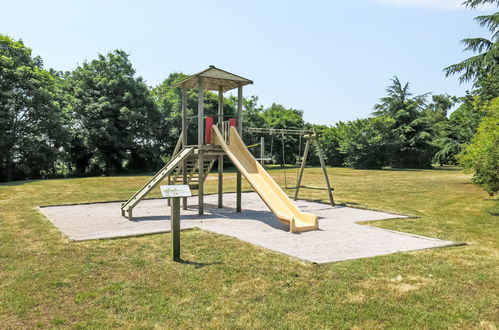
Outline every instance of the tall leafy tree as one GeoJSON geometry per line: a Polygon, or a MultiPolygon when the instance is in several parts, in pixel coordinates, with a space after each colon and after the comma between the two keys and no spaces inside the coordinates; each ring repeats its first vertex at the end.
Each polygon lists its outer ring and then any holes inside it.
{"type": "MultiPolygon", "coordinates": [[[[175,147],[181,132],[181,91],[173,85],[187,76],[182,73],[171,73],[162,83],[151,90],[152,96],[156,104],[160,114],[160,127],[157,133],[157,138],[160,142],[161,154],[165,160],[169,158],[175,147]]],[[[197,101],[197,96],[189,89],[187,100],[187,117],[192,118],[197,101]]],[[[195,130],[189,130],[188,142],[192,143],[196,137],[195,130]]],[[[190,120],[189,126],[197,123],[190,120]]]]}
{"type": "Polygon", "coordinates": [[[465,145],[470,143],[477,129],[479,124],[485,113],[481,108],[482,103],[479,97],[469,95],[459,100],[465,100],[456,110],[451,113],[449,117],[437,123],[433,126],[436,137],[433,144],[439,149],[434,158],[434,163],[445,164],[457,165],[457,157],[465,145]]]}
{"type": "MultiPolygon", "coordinates": [[[[450,66],[444,69],[446,76],[457,74],[461,74],[460,79],[461,82],[473,81],[479,92],[483,96],[487,99],[491,99],[499,95],[499,11],[489,15],[482,15],[475,18],[479,25],[488,29],[491,34],[490,38],[479,37],[475,38],[466,38],[461,41],[465,46],[465,50],[479,53],[461,62],[450,66]]],[[[492,4],[499,7],[499,0],[468,0],[463,2],[466,7],[474,9],[483,4],[492,4]]]]}
{"type": "MultiPolygon", "coordinates": [[[[463,104],[450,116],[451,127],[449,136],[454,143],[459,142],[459,148],[462,152],[456,156],[465,169],[474,172],[473,182],[481,186],[493,196],[499,189],[499,144],[498,125],[499,101],[499,11],[492,14],[479,16],[475,18],[479,25],[488,29],[491,35],[490,39],[484,38],[469,38],[462,40],[466,50],[475,52],[479,54],[444,69],[447,76],[454,74],[461,74],[460,82],[473,81],[474,90],[468,93],[463,104]]],[[[499,0],[467,0],[463,4],[469,8],[474,9],[483,4],[493,4],[497,8],[499,4],[499,0]]]]}
{"type": "Polygon", "coordinates": [[[43,69],[41,58],[32,56],[31,50],[24,45],[22,41],[16,41],[4,35],[0,35],[0,178],[6,180],[42,177],[54,173],[62,137],[60,109],[55,98],[54,78],[51,73],[43,69]]]}
{"type": "MultiPolygon", "coordinates": [[[[343,166],[345,161],[345,153],[340,153],[340,143],[342,138],[341,131],[341,127],[346,123],[340,122],[333,126],[316,129],[319,134],[319,141],[321,144],[325,158],[327,164],[331,166],[343,166]]],[[[310,163],[315,165],[319,164],[317,157],[310,158],[310,163]]]]}
{"type": "Polygon", "coordinates": [[[371,117],[373,118],[360,119],[339,124],[338,127],[340,139],[339,140],[339,150],[344,156],[344,164],[353,168],[360,169],[377,169],[381,168],[387,164],[392,147],[393,141],[393,131],[392,129],[395,124],[395,120],[386,116],[371,117]]]}
{"type": "Polygon", "coordinates": [[[489,105],[484,109],[485,115],[480,124],[477,131],[470,144],[466,146],[460,158],[460,163],[468,170],[474,173],[473,182],[479,185],[488,192],[491,196],[495,194],[499,191],[499,96],[491,101],[489,105]]]}
{"type": "Polygon", "coordinates": [[[456,141],[453,135],[453,128],[447,116],[448,112],[458,99],[456,98],[441,94],[439,95],[432,95],[431,100],[427,105],[423,111],[423,120],[427,122],[430,131],[433,137],[434,137],[432,143],[438,150],[433,158],[433,162],[441,165],[450,164],[456,164],[455,156],[460,152],[460,145],[458,141],[456,141]]]}
{"type": "Polygon", "coordinates": [[[394,118],[398,123],[410,122],[415,117],[417,112],[421,110],[426,100],[426,95],[415,96],[410,92],[409,83],[403,84],[396,76],[391,79],[392,84],[386,88],[387,96],[380,99],[380,103],[375,105],[373,114],[377,116],[388,116],[394,118]]]}
{"type": "Polygon", "coordinates": [[[390,153],[391,157],[390,165],[394,167],[413,168],[430,168],[433,156],[436,151],[436,147],[432,143],[434,137],[432,133],[432,122],[424,115],[425,103],[428,95],[423,95],[413,96],[409,89],[409,83],[402,84],[398,78],[394,77],[391,85],[386,88],[387,96],[381,98],[379,103],[374,106],[375,110],[373,114],[376,116],[385,116],[395,120],[395,124],[393,128],[394,134],[393,149],[390,153]]]}
{"type": "MultiPolygon", "coordinates": [[[[258,97],[253,95],[242,99],[243,113],[243,119],[245,127],[265,127],[266,124],[262,114],[264,110],[263,106],[258,104],[258,97]]],[[[232,95],[226,99],[224,111],[228,116],[232,115],[236,116],[237,108],[237,98],[232,95]]]]}
{"type": "Polygon", "coordinates": [[[121,50],[116,50],[105,55],[99,55],[97,59],[85,63],[67,75],[67,91],[70,95],[69,99],[68,110],[71,125],[70,130],[73,134],[72,147],[79,151],[74,154],[74,162],[80,166],[82,170],[112,174],[118,173],[126,169],[148,170],[155,166],[159,152],[155,135],[159,121],[159,113],[151,96],[147,86],[141,77],[135,77],[135,72],[127,54],[121,50]]]}

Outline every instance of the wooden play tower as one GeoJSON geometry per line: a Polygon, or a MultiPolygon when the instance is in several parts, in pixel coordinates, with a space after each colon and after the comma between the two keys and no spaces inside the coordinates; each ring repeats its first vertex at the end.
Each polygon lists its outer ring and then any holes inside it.
{"type": "MultiPolygon", "coordinates": [[[[122,216],[128,217],[129,221],[133,219],[133,208],[151,191],[165,179],[171,184],[184,184],[198,190],[198,212],[201,216],[204,212],[204,181],[215,163],[218,163],[218,208],[223,207],[223,166],[225,153],[220,145],[211,144],[211,127],[214,118],[204,116],[204,104],[203,99],[205,90],[218,91],[218,106],[217,125],[221,132],[227,132],[230,125],[237,124],[237,132],[242,136],[243,121],[242,110],[243,86],[254,83],[250,80],[212,66],[205,70],[179,81],[175,86],[181,89],[182,101],[182,128],[180,136],[170,161],[145,185],[126,202],[122,204],[121,210],[122,216]],[[187,89],[198,89],[197,136],[197,144],[188,144],[187,138],[189,130],[187,116],[187,89]],[[224,93],[237,88],[237,115],[228,121],[225,120],[223,109],[224,93]]],[[[241,172],[237,171],[236,180],[236,211],[241,212],[242,182],[241,172]]],[[[187,210],[187,198],[183,198],[183,208],[187,210]]]]}
{"type": "MultiPolygon", "coordinates": [[[[214,164],[218,163],[218,207],[223,208],[223,172],[224,156],[228,157],[237,169],[236,182],[236,211],[241,213],[242,181],[243,175],[280,222],[288,224],[290,232],[299,232],[319,229],[318,215],[303,212],[291,201],[289,197],[265,169],[248,150],[242,139],[243,121],[242,103],[243,99],[243,86],[254,83],[252,81],[220,69],[210,65],[208,69],[179,81],[175,86],[181,89],[182,101],[182,128],[180,136],[170,161],[147,183],[126,202],[122,204],[121,215],[133,221],[133,209],[146,195],[167,178],[169,185],[176,184],[188,185],[192,189],[198,189],[198,215],[204,215],[204,183],[214,164]],[[187,107],[187,89],[198,89],[198,112],[194,117],[197,121],[197,144],[188,144],[188,126],[187,107]],[[215,123],[214,117],[204,117],[204,90],[218,91],[218,112],[215,123]],[[238,92],[237,101],[237,115],[227,119],[223,111],[224,93],[237,88],[238,92]]],[[[332,193],[316,134],[308,134],[308,140],[297,183],[295,199],[301,186],[301,180],[311,140],[315,140],[320,156],[331,204],[334,204],[332,193]]],[[[187,210],[187,197],[182,199],[183,208],[187,210]]],[[[289,129],[279,134],[297,134],[289,129]]],[[[303,135],[305,131],[297,133],[303,135]]]]}

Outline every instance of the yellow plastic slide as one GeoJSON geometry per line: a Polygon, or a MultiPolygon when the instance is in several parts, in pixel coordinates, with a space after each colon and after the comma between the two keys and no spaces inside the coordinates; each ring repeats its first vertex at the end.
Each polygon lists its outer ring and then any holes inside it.
{"type": "Polygon", "coordinates": [[[315,215],[301,212],[286,194],[252,155],[245,146],[241,138],[234,127],[230,126],[230,144],[226,143],[222,135],[217,127],[213,125],[214,139],[214,144],[221,145],[231,160],[278,219],[282,222],[290,225],[290,232],[297,232],[313,230],[318,229],[318,217],[315,215]]]}

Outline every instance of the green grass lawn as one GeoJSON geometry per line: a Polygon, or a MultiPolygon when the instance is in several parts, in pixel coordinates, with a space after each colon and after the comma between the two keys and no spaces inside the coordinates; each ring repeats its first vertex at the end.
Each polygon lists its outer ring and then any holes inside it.
{"type": "MultiPolygon", "coordinates": [[[[70,243],[36,210],[36,206],[126,199],[147,180],[149,176],[106,177],[15,182],[0,185],[0,328],[108,328],[113,327],[136,328],[270,328],[472,328],[495,329],[499,323],[498,297],[499,287],[499,202],[470,183],[470,176],[456,169],[447,167],[431,170],[393,170],[367,171],[338,168],[329,169],[337,203],[414,215],[418,218],[369,222],[370,225],[467,243],[466,246],[425,250],[316,266],[227,237],[196,230],[182,232],[182,256],[186,263],[170,262],[170,234],[163,234],[132,238],[70,243]]],[[[310,168],[305,171],[304,184],[321,185],[321,168],[310,168]]],[[[328,202],[325,190],[302,190],[301,197],[328,202]]],[[[234,173],[228,173],[225,182],[228,192],[235,189],[234,173]]],[[[282,170],[271,170],[271,174],[282,185],[282,170]]],[[[216,180],[207,180],[207,189],[213,193],[216,188],[216,180]]],[[[295,169],[287,169],[287,180],[295,179],[295,169]]]]}

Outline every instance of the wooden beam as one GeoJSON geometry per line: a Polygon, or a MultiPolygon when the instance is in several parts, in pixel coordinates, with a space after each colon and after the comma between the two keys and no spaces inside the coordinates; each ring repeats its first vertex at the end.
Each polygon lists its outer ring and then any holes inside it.
{"type": "Polygon", "coordinates": [[[171,199],[171,224],[172,244],[172,248],[171,255],[173,261],[180,261],[180,203],[180,198],[168,198],[171,199]]]}
{"type": "MultiPolygon", "coordinates": [[[[171,175],[168,175],[167,180],[167,184],[169,185],[173,184],[172,183],[171,175]]],[[[170,206],[171,204],[171,200],[169,199],[167,199],[167,205],[170,206]]],[[[172,159],[174,157],[173,155],[172,159]]]]}
{"type": "MultiPolygon", "coordinates": [[[[242,177],[241,172],[237,169],[236,176],[236,212],[241,212],[242,208],[241,206],[242,202],[242,177]]],[[[242,84],[239,84],[238,91],[238,102],[237,107],[238,111],[237,130],[242,139],[243,116],[242,111],[242,100],[243,96],[242,91],[242,84]]]]}
{"type": "Polygon", "coordinates": [[[265,128],[244,128],[244,131],[251,133],[272,134],[278,134],[283,135],[281,134],[290,135],[298,135],[313,134],[313,131],[309,130],[305,130],[285,129],[265,128]]]}
{"type": "Polygon", "coordinates": [[[182,137],[183,138],[182,142],[182,146],[185,147],[187,144],[187,113],[186,115],[187,109],[187,94],[186,89],[184,86],[181,91],[181,101],[182,121],[182,132],[184,133],[182,137]]]}
{"type": "MultiPolygon", "coordinates": [[[[320,190],[327,191],[327,188],[323,187],[315,186],[302,185],[298,188],[302,188],[316,190],[320,190]]],[[[289,190],[297,189],[297,187],[288,187],[285,189],[291,189],[289,190]]],[[[334,191],[334,188],[329,188],[333,191],[334,191]]]]}
{"type": "Polygon", "coordinates": [[[260,147],[260,160],[262,167],[264,166],[265,150],[265,140],[263,136],[261,136],[260,147]]]}
{"type": "Polygon", "coordinates": [[[172,155],[172,158],[176,156],[181,150],[183,146],[183,133],[182,131],[178,139],[172,155]]]}
{"type": "Polygon", "coordinates": [[[310,147],[311,141],[312,140],[308,139],[306,144],[300,168],[299,173],[297,180],[295,193],[294,196],[294,200],[297,200],[299,191],[299,187],[300,188],[304,170],[310,147]]]}
{"type": "Polygon", "coordinates": [[[202,147],[204,144],[204,96],[205,78],[199,78],[198,103],[198,165],[199,163],[198,170],[198,214],[203,216],[204,212],[204,177],[203,162],[204,164],[202,147]]]}
{"type": "MultiPolygon", "coordinates": [[[[218,208],[222,208],[223,206],[223,164],[224,156],[219,154],[218,159],[218,208]]],[[[219,93],[218,116],[218,123],[220,126],[223,121],[223,110],[224,102],[223,91],[223,87],[221,84],[219,87],[219,93]]]]}
{"type": "Polygon", "coordinates": [[[330,202],[333,207],[335,205],[333,195],[328,176],[322,151],[319,140],[317,139],[313,139],[316,145],[317,150],[319,155],[320,162],[322,170],[326,184],[327,189],[330,202]]]}
{"type": "Polygon", "coordinates": [[[221,123],[223,120],[223,114],[224,101],[223,90],[223,86],[221,85],[219,86],[218,97],[219,97],[218,102],[218,123],[221,123]]]}
{"type": "Polygon", "coordinates": [[[238,102],[237,107],[238,113],[237,128],[238,132],[242,139],[243,116],[242,107],[243,93],[243,89],[242,85],[239,85],[238,90],[238,102]]]}
{"type": "MultiPolygon", "coordinates": [[[[181,91],[181,98],[182,120],[182,147],[187,147],[187,119],[186,121],[187,102],[186,89],[184,86],[181,91]]],[[[187,178],[187,158],[182,163],[182,182],[185,186],[188,183],[187,178]]],[[[182,206],[185,211],[188,207],[188,202],[187,197],[182,197],[182,206]]]]}

